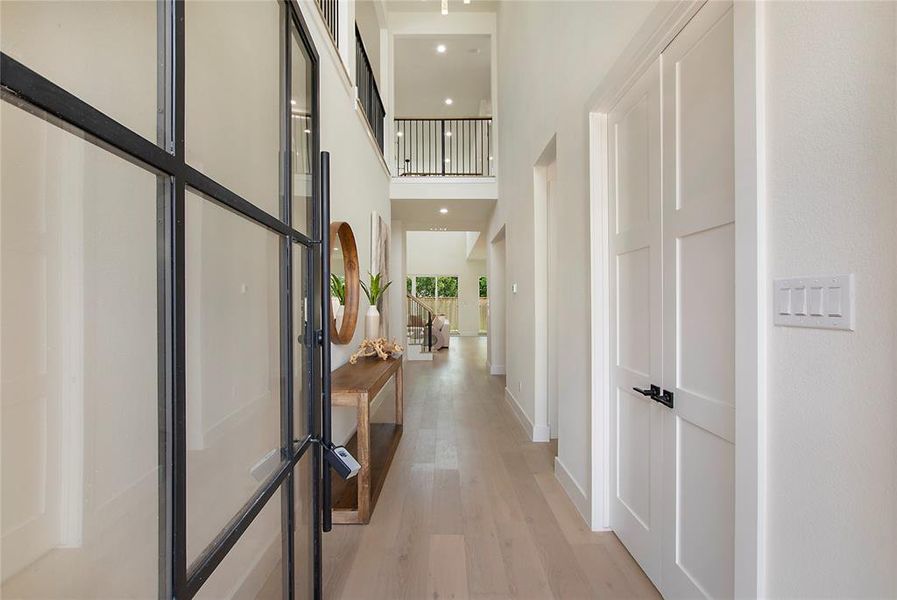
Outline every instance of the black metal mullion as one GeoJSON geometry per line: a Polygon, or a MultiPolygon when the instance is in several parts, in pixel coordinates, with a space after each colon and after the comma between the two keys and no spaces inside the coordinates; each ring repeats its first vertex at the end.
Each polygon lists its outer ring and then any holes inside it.
{"type": "MultiPolygon", "coordinates": [[[[289,237],[281,236],[279,243],[280,316],[281,446],[281,458],[289,460],[293,453],[293,353],[294,333],[293,329],[292,250],[293,240],[289,237]]],[[[280,3],[281,28],[280,51],[280,81],[281,89],[280,112],[281,116],[280,141],[281,198],[280,205],[280,219],[292,228],[292,113],[291,108],[292,86],[292,25],[288,5],[280,3]]],[[[294,596],[294,550],[295,506],[293,469],[290,468],[281,487],[281,558],[282,590],[281,599],[292,600],[294,596]]]]}
{"type": "Polygon", "coordinates": [[[188,598],[187,584],[187,510],[186,357],[186,284],[185,205],[186,183],[184,175],[185,155],[185,10],[183,1],[170,0],[173,4],[170,8],[172,33],[170,43],[172,62],[172,87],[173,109],[172,113],[173,149],[178,170],[173,179],[173,192],[170,197],[166,225],[167,230],[165,252],[171,254],[167,261],[170,296],[170,319],[165,334],[170,352],[168,359],[173,368],[171,387],[172,417],[168,434],[170,439],[172,467],[171,477],[172,511],[170,516],[172,523],[171,540],[174,581],[174,598],[188,598]]]}

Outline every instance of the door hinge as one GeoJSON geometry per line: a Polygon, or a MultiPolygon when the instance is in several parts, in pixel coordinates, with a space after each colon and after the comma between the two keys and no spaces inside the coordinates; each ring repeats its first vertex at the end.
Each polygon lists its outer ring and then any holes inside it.
{"type": "Polygon", "coordinates": [[[319,329],[314,332],[314,344],[317,346],[323,346],[324,340],[324,333],[323,329],[319,329]]]}

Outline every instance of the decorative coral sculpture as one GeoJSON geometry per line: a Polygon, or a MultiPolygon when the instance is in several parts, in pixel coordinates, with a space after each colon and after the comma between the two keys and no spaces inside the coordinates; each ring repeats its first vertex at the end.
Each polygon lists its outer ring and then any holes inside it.
{"type": "Polygon", "coordinates": [[[360,357],[370,357],[377,356],[383,360],[389,359],[392,355],[401,353],[404,349],[400,346],[395,339],[391,342],[386,338],[369,339],[365,338],[361,343],[360,347],[350,358],[350,364],[356,364],[360,357]]]}

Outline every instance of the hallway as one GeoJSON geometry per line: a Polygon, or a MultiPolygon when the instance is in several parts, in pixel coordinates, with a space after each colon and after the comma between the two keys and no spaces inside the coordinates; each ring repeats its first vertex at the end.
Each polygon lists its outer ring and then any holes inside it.
{"type": "MultiPolygon", "coordinates": [[[[660,597],[650,582],[612,533],[591,533],[555,479],[553,472],[553,444],[535,444],[527,441],[503,397],[504,377],[488,376],[485,367],[486,338],[454,337],[448,350],[441,351],[432,362],[406,362],[405,434],[369,526],[337,526],[324,537],[325,597],[330,598],[609,598],[643,598],[660,597]]],[[[390,402],[384,402],[376,420],[387,420],[390,402]]]]}

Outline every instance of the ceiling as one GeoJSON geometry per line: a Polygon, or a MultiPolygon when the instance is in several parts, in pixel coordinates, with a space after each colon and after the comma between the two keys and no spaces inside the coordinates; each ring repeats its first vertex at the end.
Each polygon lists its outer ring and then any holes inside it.
{"type": "Polygon", "coordinates": [[[448,200],[392,200],[391,219],[402,221],[406,230],[411,231],[445,230],[450,231],[485,231],[495,204],[495,200],[472,199],[448,200]],[[440,208],[448,208],[448,213],[444,215],[439,212],[440,208]]]}
{"type": "MultiPolygon", "coordinates": [[[[440,13],[441,9],[441,0],[385,0],[388,12],[427,12],[440,13]]],[[[493,0],[473,0],[468,4],[464,4],[462,0],[449,0],[449,14],[469,12],[497,12],[497,2],[493,0]]]]}
{"type": "Polygon", "coordinates": [[[491,38],[487,35],[427,35],[397,37],[395,41],[395,113],[397,117],[461,117],[490,116],[491,94],[491,38]],[[440,43],[446,46],[446,53],[439,53],[435,50],[440,43]],[[480,114],[482,101],[488,102],[486,114],[480,114]],[[452,98],[454,104],[447,106],[444,102],[445,98],[452,98]]]}

